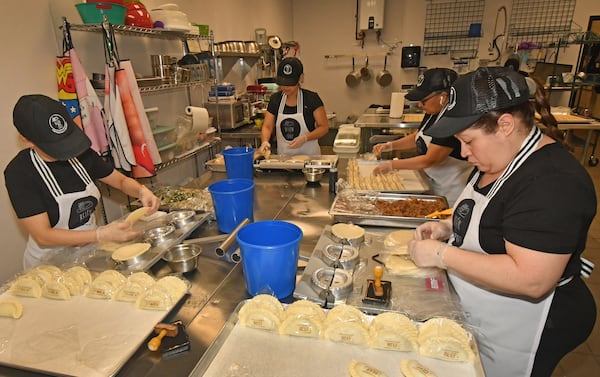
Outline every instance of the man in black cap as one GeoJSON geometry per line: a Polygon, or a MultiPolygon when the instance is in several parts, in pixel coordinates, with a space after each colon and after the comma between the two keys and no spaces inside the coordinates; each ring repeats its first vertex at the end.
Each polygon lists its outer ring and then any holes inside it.
{"type": "Polygon", "coordinates": [[[405,98],[411,101],[418,101],[418,105],[425,114],[418,130],[400,139],[373,146],[373,152],[379,157],[384,152],[416,149],[418,156],[397,160],[388,160],[381,163],[374,169],[374,174],[384,174],[394,169],[407,169],[418,170],[422,169],[428,178],[428,182],[434,194],[446,197],[451,207],[465,185],[472,167],[460,154],[460,144],[454,136],[439,138],[433,138],[426,135],[426,131],[435,123],[448,100],[448,95],[451,85],[457,79],[457,72],[444,68],[434,68],[426,71],[419,76],[417,86],[406,94],[405,98]]]}
{"type": "Polygon", "coordinates": [[[65,107],[59,102],[45,95],[23,95],[15,105],[13,112],[13,122],[26,148],[20,151],[6,167],[4,173],[7,190],[14,210],[20,223],[30,233],[24,256],[24,268],[28,269],[38,264],[55,252],[66,246],[76,246],[94,242],[121,242],[130,240],[140,235],[126,222],[116,222],[100,227],[96,226],[94,212],[101,195],[93,181],[98,180],[123,192],[129,196],[139,198],[144,206],[150,207],[148,214],[158,210],[159,200],[151,191],[133,179],[127,177],[117,171],[90,148],[91,142],[70,117],[65,107]]]}
{"type": "Polygon", "coordinates": [[[303,77],[303,66],[300,60],[294,57],[283,58],[278,67],[276,81],[281,90],[271,96],[261,131],[261,138],[262,142],[259,151],[264,154],[269,152],[271,148],[270,140],[274,128],[276,132],[277,153],[283,155],[321,155],[318,139],[326,135],[329,129],[325,108],[321,99],[317,93],[300,87],[303,77]]]}
{"type": "Polygon", "coordinates": [[[444,116],[426,132],[436,137],[456,136],[460,140],[463,154],[476,169],[455,204],[452,219],[420,225],[415,231],[415,240],[409,243],[409,253],[418,266],[445,268],[476,335],[486,377],[550,377],[562,357],[585,341],[593,329],[596,318],[596,305],[590,291],[582,280],[580,256],[584,250],[590,225],[596,213],[596,193],[591,179],[586,171],[566,149],[550,135],[559,135],[549,104],[542,87],[537,86],[534,102],[529,101],[530,90],[524,77],[508,67],[484,67],[457,79],[450,91],[450,99],[444,116]],[[536,108],[540,112],[545,134],[534,124],[536,108]]]}

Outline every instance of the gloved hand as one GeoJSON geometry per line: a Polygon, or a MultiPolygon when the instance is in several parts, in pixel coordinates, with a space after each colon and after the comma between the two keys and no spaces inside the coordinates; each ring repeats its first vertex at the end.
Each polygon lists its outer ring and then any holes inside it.
{"type": "Polygon", "coordinates": [[[428,239],[426,240],[411,240],[408,244],[408,251],[411,258],[418,267],[436,267],[444,269],[446,268],[444,261],[444,254],[450,245],[436,240],[428,239]]]}
{"type": "Polygon", "coordinates": [[[449,239],[452,233],[452,226],[450,220],[445,220],[436,222],[429,221],[424,223],[418,226],[415,230],[414,239],[417,240],[427,240],[425,239],[441,240],[443,241],[449,239]]]}
{"type": "Polygon", "coordinates": [[[385,142],[387,143],[382,143],[374,145],[372,149],[372,151],[377,157],[381,157],[382,152],[390,152],[394,149],[393,148],[392,142],[385,142]]]}
{"type": "Polygon", "coordinates": [[[289,146],[289,148],[294,149],[300,148],[308,139],[306,134],[302,135],[301,135],[293,139],[291,143],[287,146],[289,146]]]}
{"type": "Polygon", "coordinates": [[[271,147],[270,143],[267,141],[263,141],[260,146],[258,150],[259,153],[263,155],[265,155],[268,153],[270,153],[271,147]]]}
{"type": "Polygon", "coordinates": [[[124,221],[115,221],[106,225],[98,227],[96,230],[96,240],[98,243],[115,242],[124,242],[132,240],[141,235],[141,232],[133,230],[130,222],[124,221]]]}
{"type": "Polygon", "coordinates": [[[144,207],[149,207],[150,209],[146,214],[146,216],[150,215],[154,213],[158,210],[160,203],[160,199],[154,195],[154,193],[146,187],[147,186],[142,185],[139,191],[138,197],[140,201],[144,207]]]}
{"type": "Polygon", "coordinates": [[[392,171],[393,171],[393,169],[392,160],[387,160],[380,163],[373,169],[372,174],[375,175],[380,175],[388,173],[392,171]]]}

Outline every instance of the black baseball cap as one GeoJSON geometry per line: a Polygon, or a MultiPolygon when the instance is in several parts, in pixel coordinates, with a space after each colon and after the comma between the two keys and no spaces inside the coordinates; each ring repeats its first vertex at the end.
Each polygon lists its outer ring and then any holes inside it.
{"type": "Polygon", "coordinates": [[[300,60],[296,58],[292,57],[288,57],[283,59],[280,63],[278,67],[276,81],[277,85],[288,86],[292,86],[297,85],[301,76],[303,72],[303,66],[300,60]]]}
{"type": "Polygon", "coordinates": [[[477,121],[488,112],[504,109],[527,102],[530,96],[530,92],[524,76],[508,67],[482,67],[474,71],[458,78],[451,87],[449,101],[441,118],[425,132],[426,135],[437,137],[447,137],[455,134],[467,128],[477,121]]]}
{"type": "Polygon", "coordinates": [[[91,147],[91,141],[76,124],[69,115],[64,105],[58,101],[44,95],[35,94],[22,96],[17,102],[13,110],[13,122],[19,133],[37,146],[45,153],[58,160],[67,160],[78,156],[91,147]]]}
{"type": "Polygon", "coordinates": [[[453,70],[445,68],[433,68],[424,72],[423,74],[419,76],[416,87],[410,91],[405,95],[405,98],[411,101],[420,101],[431,93],[444,90],[448,90],[459,75],[453,70]]]}

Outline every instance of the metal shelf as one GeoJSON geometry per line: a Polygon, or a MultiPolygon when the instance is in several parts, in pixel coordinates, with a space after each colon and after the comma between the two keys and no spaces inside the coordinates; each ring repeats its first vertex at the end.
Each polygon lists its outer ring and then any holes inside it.
{"type": "Polygon", "coordinates": [[[234,52],[215,52],[216,57],[223,57],[244,58],[258,58],[262,55],[259,53],[254,53],[234,52]]]}
{"type": "MultiPolygon", "coordinates": [[[[155,38],[170,39],[189,39],[212,40],[212,36],[202,36],[198,34],[189,33],[181,31],[177,31],[160,29],[154,29],[125,25],[113,25],[112,26],[116,33],[127,35],[151,37],[155,38]]],[[[75,31],[94,32],[102,32],[102,24],[71,24],[70,29],[75,31]]]]}

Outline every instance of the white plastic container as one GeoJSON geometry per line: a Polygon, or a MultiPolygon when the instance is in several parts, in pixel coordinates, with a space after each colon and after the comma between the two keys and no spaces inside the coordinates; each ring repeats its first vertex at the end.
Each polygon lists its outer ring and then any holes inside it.
{"type": "Polygon", "coordinates": [[[350,158],[356,157],[357,153],[359,152],[360,146],[360,128],[352,124],[345,124],[339,126],[337,134],[333,144],[333,151],[341,157],[350,158]]]}

